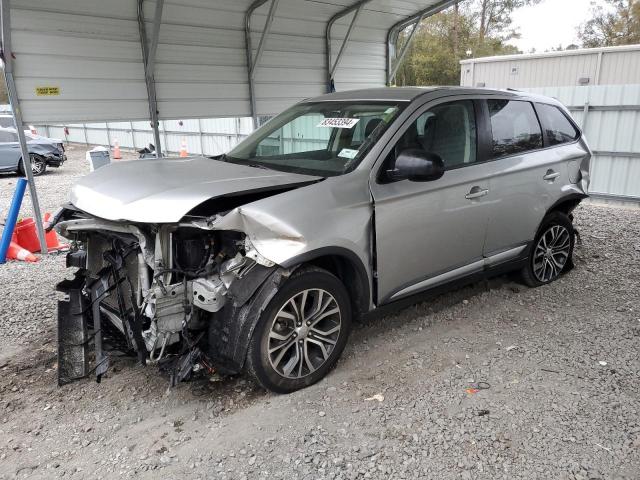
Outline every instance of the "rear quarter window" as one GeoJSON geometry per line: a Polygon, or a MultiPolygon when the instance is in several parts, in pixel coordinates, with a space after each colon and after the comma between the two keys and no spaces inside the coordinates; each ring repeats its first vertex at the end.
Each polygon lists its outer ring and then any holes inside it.
{"type": "Polygon", "coordinates": [[[557,107],[552,105],[537,103],[536,109],[545,134],[545,141],[548,147],[574,141],[580,136],[579,132],[561,110],[557,107]]]}
{"type": "Polygon", "coordinates": [[[541,148],[543,147],[542,132],[532,104],[526,101],[489,99],[487,103],[489,112],[492,132],[492,143],[493,159],[541,148]]]}

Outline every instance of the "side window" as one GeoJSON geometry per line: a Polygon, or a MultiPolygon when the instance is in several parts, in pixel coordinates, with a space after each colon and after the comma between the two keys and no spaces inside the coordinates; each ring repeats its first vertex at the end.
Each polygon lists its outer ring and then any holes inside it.
{"type": "Polygon", "coordinates": [[[548,146],[571,142],[577,139],[579,135],[578,131],[560,109],[555,106],[546,104],[536,103],[536,108],[539,117],[542,124],[548,146]]]}
{"type": "Polygon", "coordinates": [[[493,157],[497,158],[543,147],[542,134],[535,112],[531,103],[526,101],[496,100],[487,100],[492,130],[492,141],[493,157]]]}
{"type": "Polygon", "coordinates": [[[477,138],[475,117],[473,101],[469,100],[462,100],[438,105],[421,114],[408,128],[396,146],[395,153],[399,153],[402,149],[415,148],[439,155],[442,159],[446,169],[458,167],[476,162],[476,150],[477,138]]]}
{"type": "Polygon", "coordinates": [[[14,142],[18,142],[17,134],[9,131],[0,131],[0,143],[14,142]]]}

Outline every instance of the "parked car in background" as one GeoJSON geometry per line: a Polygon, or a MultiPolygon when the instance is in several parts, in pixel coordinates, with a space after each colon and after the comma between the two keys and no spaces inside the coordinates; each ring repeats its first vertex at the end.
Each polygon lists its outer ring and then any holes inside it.
{"type": "MultiPolygon", "coordinates": [[[[66,160],[66,156],[64,146],[62,140],[43,137],[38,135],[34,135],[26,131],[25,132],[26,139],[31,161],[31,167],[34,176],[42,175],[46,171],[47,167],[60,167],[66,160]]],[[[17,172],[24,174],[23,168],[21,160],[22,156],[17,131],[13,128],[0,128],[0,172],[17,172]]]]}
{"type": "MultiPolygon", "coordinates": [[[[15,127],[13,115],[10,112],[9,114],[5,113],[0,113],[0,128],[13,128],[15,127]]],[[[29,125],[29,128],[24,130],[26,133],[30,133],[37,136],[37,131],[33,125],[29,125]]]]}
{"type": "Polygon", "coordinates": [[[59,233],[72,242],[66,265],[78,268],[74,279],[61,282],[57,287],[69,296],[58,305],[60,384],[95,372],[98,381],[107,370],[109,348],[139,356],[140,363],[162,363],[176,383],[202,368],[233,374],[246,371],[268,390],[288,393],[319,381],[335,365],[346,344],[353,318],[427,290],[436,291],[506,271],[520,271],[524,282],[533,287],[550,283],[571,267],[574,238],[572,210],[587,196],[591,150],[565,107],[551,98],[510,91],[448,87],[444,88],[393,88],[340,92],[303,101],[269,121],[226,154],[215,158],[153,159],[110,164],[81,179],[71,191],[71,202],[53,218],[59,233]],[[95,357],[86,347],[93,341],[95,357]]]}

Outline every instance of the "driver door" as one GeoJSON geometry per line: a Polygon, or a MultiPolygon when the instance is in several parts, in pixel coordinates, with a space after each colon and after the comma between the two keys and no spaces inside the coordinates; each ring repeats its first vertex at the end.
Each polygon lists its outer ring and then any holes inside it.
{"type": "Polygon", "coordinates": [[[482,253],[487,227],[491,197],[488,178],[478,155],[476,106],[473,101],[465,99],[434,104],[417,111],[396,134],[383,153],[384,162],[371,178],[371,187],[374,203],[376,252],[378,287],[378,302],[382,304],[482,270],[484,265],[482,253]],[[436,180],[422,182],[406,180],[392,181],[385,178],[385,171],[394,168],[395,160],[402,150],[416,148],[439,155],[445,166],[445,174],[436,180]]]}

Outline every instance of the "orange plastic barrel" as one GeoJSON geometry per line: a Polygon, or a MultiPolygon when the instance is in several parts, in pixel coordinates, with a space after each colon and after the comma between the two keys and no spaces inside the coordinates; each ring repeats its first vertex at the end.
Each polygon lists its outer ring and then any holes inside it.
{"type": "MultiPolygon", "coordinates": [[[[17,222],[14,231],[16,239],[16,243],[25,249],[33,253],[40,251],[40,244],[38,239],[36,226],[33,218],[29,217],[21,220],[17,222]]],[[[51,230],[45,234],[45,240],[49,250],[56,250],[67,247],[65,245],[61,245],[55,231],[51,230]]],[[[50,219],[51,215],[50,213],[46,213],[43,220],[46,222],[50,219]]]]}

